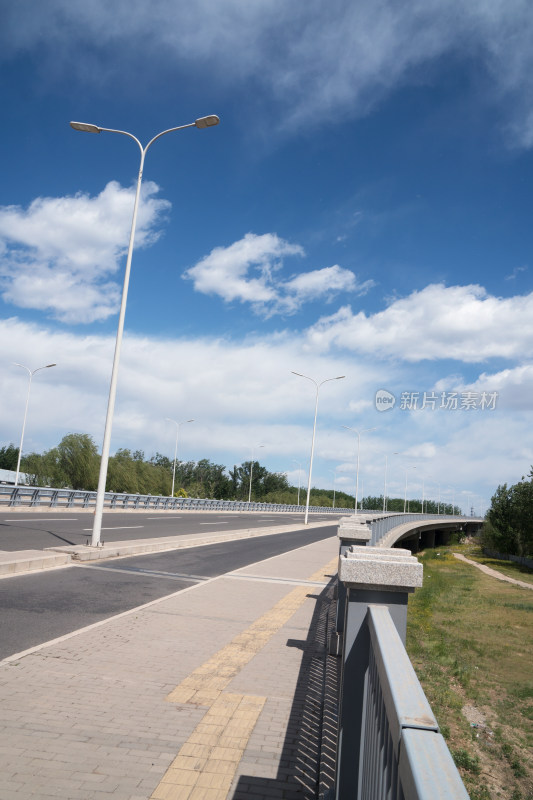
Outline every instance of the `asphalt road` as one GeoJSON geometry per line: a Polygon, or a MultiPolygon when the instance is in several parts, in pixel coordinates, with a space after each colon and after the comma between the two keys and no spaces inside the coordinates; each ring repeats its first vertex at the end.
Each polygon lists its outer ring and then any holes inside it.
{"type": "MultiPolygon", "coordinates": [[[[146,512],[133,511],[104,513],[103,517],[101,539],[105,542],[197,534],[292,524],[303,521],[304,512],[296,513],[242,513],[164,512],[146,512]]],[[[40,549],[62,545],[84,545],[91,537],[93,513],[79,511],[54,513],[53,509],[28,513],[23,511],[11,512],[4,508],[0,518],[0,550],[9,551],[40,549]]],[[[341,515],[311,514],[310,521],[322,521],[331,519],[333,524],[341,515]]]]}
{"type": "Polygon", "coordinates": [[[290,532],[199,547],[111,560],[95,564],[79,565],[0,580],[0,659],[24,650],[148,602],[171,594],[205,580],[328,537],[336,535],[337,529],[334,525],[315,529],[309,528],[290,532]]]}

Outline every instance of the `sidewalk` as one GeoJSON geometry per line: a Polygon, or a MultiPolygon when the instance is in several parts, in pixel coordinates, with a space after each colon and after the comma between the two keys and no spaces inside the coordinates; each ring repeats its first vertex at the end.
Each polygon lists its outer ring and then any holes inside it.
{"type": "Polygon", "coordinates": [[[328,625],[334,624],[331,577],[337,572],[338,539],[333,537],[208,581],[0,662],[0,800],[52,800],[213,800],[255,798],[315,798],[331,785],[334,756],[334,724],[326,697],[336,679],[337,659],[326,655],[328,625]]]}

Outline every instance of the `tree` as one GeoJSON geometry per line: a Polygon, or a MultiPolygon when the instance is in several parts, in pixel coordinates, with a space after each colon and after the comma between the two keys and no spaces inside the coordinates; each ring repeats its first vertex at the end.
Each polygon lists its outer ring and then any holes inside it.
{"type": "Polygon", "coordinates": [[[0,469],[10,470],[15,471],[17,466],[19,448],[14,446],[11,442],[11,444],[4,446],[0,449],[0,469]]]}
{"type": "Polygon", "coordinates": [[[494,495],[491,499],[491,507],[487,513],[483,536],[484,543],[490,547],[503,553],[523,556],[533,554],[533,467],[528,475],[529,481],[524,476],[520,482],[509,487],[505,484],[498,487],[494,495]]]}
{"type": "Polygon", "coordinates": [[[97,489],[100,458],[94,440],[87,434],[79,434],[73,433],[65,436],[56,448],[57,458],[57,467],[59,474],[63,476],[65,483],[73,489],[84,489],[90,491],[97,489]]]}

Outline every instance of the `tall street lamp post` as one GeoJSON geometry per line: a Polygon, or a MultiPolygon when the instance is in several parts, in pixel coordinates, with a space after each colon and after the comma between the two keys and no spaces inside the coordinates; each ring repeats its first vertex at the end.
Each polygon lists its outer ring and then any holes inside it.
{"type": "Polygon", "coordinates": [[[336,470],[329,470],[333,475],[333,506],[332,504],[333,509],[335,508],[336,488],[336,483],[337,473],[338,467],[334,469],[336,470]]]}
{"type": "MultiPolygon", "coordinates": [[[[253,471],[254,455],[254,450],[252,447],[251,452],[250,472],[249,491],[249,497],[248,502],[250,503],[251,502],[252,480],[253,471]]],[[[263,445],[257,445],[258,448],[262,448],[265,446],[263,445]]]]}
{"type": "Polygon", "coordinates": [[[358,497],[359,475],[360,453],[360,437],[362,433],[369,432],[376,430],[376,428],[366,429],[359,431],[350,427],[343,425],[342,427],[353,432],[357,435],[358,444],[357,445],[357,455],[356,478],[355,508],[355,514],[359,513],[358,512],[358,497]]]}
{"type": "Polygon", "coordinates": [[[16,471],[15,483],[15,487],[18,486],[18,482],[20,473],[20,467],[24,436],[29,402],[32,379],[35,373],[43,369],[47,369],[56,366],[55,362],[38,368],[32,371],[24,365],[14,362],[13,363],[17,366],[21,367],[27,371],[29,375],[29,381],[24,414],[22,430],[19,448],[16,471]]]}
{"type": "Polygon", "coordinates": [[[110,443],[120,356],[122,341],[130,272],[143,170],[146,153],[153,143],[167,133],[191,127],[202,129],[217,125],[221,120],[215,115],[198,118],[195,122],[165,130],[153,137],[144,148],[136,137],[129,132],[101,127],[93,124],[77,122],[70,122],[71,127],[76,131],[95,133],[106,132],[117,133],[127,136],[137,143],[141,154],[128,250],[115,348],[102,450],[94,520],[91,543],[92,546],[98,546],[100,542],[101,528],[109,455],[110,443]]]}
{"type": "Polygon", "coordinates": [[[312,471],[314,451],[316,431],[318,405],[319,391],[320,387],[325,383],[330,381],[343,379],[346,376],[339,376],[329,379],[325,379],[319,383],[314,379],[310,377],[294,371],[291,373],[309,380],[316,386],[316,395],[314,421],[310,459],[309,465],[308,484],[304,524],[307,525],[308,521],[310,495],[312,476],[312,471]]]}
{"type": "Polygon", "coordinates": [[[300,503],[300,498],[301,478],[301,463],[293,459],[293,463],[295,463],[299,466],[298,473],[298,487],[297,504],[299,507],[300,503]]]}
{"type": "Polygon", "coordinates": [[[174,497],[175,480],[176,466],[177,461],[178,439],[179,429],[180,425],[194,422],[194,418],[186,421],[178,422],[170,418],[166,418],[166,421],[173,422],[176,426],[176,431],[175,448],[173,466],[173,471],[172,484],[171,497],[174,497]]]}
{"type": "Polygon", "coordinates": [[[407,474],[409,469],[416,469],[416,466],[411,466],[407,467],[404,467],[405,473],[405,484],[404,505],[404,513],[406,513],[407,501],[407,474]]]}

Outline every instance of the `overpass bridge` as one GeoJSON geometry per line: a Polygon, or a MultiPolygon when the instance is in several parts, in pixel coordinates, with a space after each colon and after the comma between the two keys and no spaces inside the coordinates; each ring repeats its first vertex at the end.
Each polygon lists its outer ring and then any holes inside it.
{"type": "Polygon", "coordinates": [[[370,530],[371,536],[368,543],[372,546],[389,548],[396,546],[400,542],[412,552],[417,552],[422,549],[446,544],[451,533],[460,530],[466,535],[477,533],[483,524],[483,518],[434,514],[408,513],[381,513],[363,512],[353,516],[344,518],[344,525],[355,524],[366,526],[370,530]]]}

